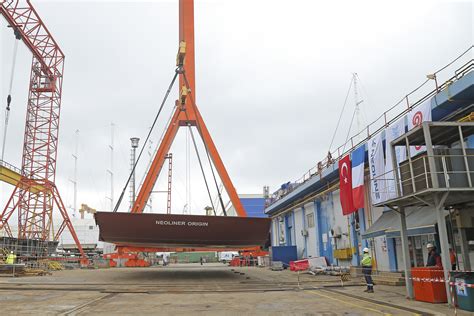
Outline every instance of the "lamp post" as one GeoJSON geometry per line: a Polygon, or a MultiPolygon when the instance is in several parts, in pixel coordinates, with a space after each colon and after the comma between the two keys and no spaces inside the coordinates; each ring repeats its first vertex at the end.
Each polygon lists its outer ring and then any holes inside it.
{"type": "Polygon", "coordinates": [[[131,180],[130,183],[130,208],[132,208],[136,198],[136,188],[135,175],[135,171],[134,167],[136,162],[136,149],[138,148],[139,142],[140,139],[136,137],[132,137],[131,139],[130,137],[131,143],[131,151],[130,166],[132,174],[131,180]]]}

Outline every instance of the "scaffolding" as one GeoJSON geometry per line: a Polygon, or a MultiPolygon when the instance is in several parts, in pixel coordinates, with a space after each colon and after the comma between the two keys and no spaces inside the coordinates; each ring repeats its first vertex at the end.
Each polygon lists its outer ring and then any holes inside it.
{"type": "MultiPolygon", "coordinates": [[[[451,263],[445,213],[446,208],[455,209],[471,215],[474,201],[474,149],[466,146],[466,138],[474,134],[474,122],[423,122],[420,126],[415,128],[394,140],[389,144],[392,155],[393,179],[381,179],[387,181],[394,181],[393,186],[396,191],[395,197],[376,205],[387,207],[399,213],[400,225],[400,232],[408,297],[413,297],[413,289],[411,281],[411,267],[407,233],[406,208],[412,206],[431,206],[427,211],[436,213],[441,251],[441,255],[448,302],[452,302],[449,281],[451,263]],[[403,161],[397,161],[396,148],[401,148],[406,151],[407,160],[403,161]],[[411,146],[426,146],[424,151],[412,157],[410,152],[411,146]]],[[[466,241],[461,233],[461,248],[465,270],[470,270],[469,253],[465,250],[466,241]]]]}

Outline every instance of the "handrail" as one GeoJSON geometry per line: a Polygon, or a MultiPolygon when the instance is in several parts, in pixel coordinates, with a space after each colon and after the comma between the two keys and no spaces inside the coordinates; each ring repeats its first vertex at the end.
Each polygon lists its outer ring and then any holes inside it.
{"type": "Polygon", "coordinates": [[[387,171],[373,178],[374,181],[381,181],[383,184],[380,189],[380,193],[393,195],[393,197],[402,197],[407,194],[415,193],[429,189],[439,189],[461,188],[472,189],[469,180],[470,175],[474,174],[474,171],[463,168],[466,166],[461,164],[459,168],[455,168],[455,165],[445,163],[447,159],[458,158],[466,158],[470,161],[474,161],[474,154],[451,154],[441,154],[425,155],[413,158],[410,163],[408,160],[404,161],[411,164],[414,169],[415,162],[419,161],[423,161],[423,165],[416,167],[417,172],[412,174],[409,172],[402,172],[402,166],[397,166],[397,171],[400,176],[398,180],[392,171],[387,171]],[[440,169],[430,170],[427,161],[429,158],[433,158],[440,162],[440,169]],[[444,182],[439,183],[437,188],[431,182],[431,175],[435,175],[436,177],[443,176],[444,182]],[[455,181],[465,181],[466,186],[458,184],[462,182],[452,182],[451,175],[466,175],[465,179],[458,179],[455,181]],[[403,192],[406,185],[412,188],[410,192],[403,192]],[[398,196],[396,190],[397,183],[401,190],[398,196]],[[421,185],[421,191],[417,188],[421,185]],[[419,182],[424,179],[423,183],[419,182]],[[393,185],[388,184],[393,183],[393,185]]]}
{"type": "Polygon", "coordinates": [[[18,168],[5,161],[1,160],[0,161],[0,166],[4,167],[17,173],[21,175],[22,175],[22,173],[21,169],[18,168]]]}
{"type": "MultiPolygon", "coordinates": [[[[341,157],[350,153],[356,148],[364,143],[373,136],[377,134],[398,120],[414,108],[421,104],[470,72],[474,70],[474,59],[471,59],[455,70],[453,76],[444,81],[442,85],[438,86],[437,81],[437,75],[441,72],[446,69],[468,53],[474,50],[474,45],[471,45],[468,49],[448,64],[438,70],[431,75],[432,76],[406,95],[395,104],[370,123],[363,129],[351,137],[343,144],[333,151],[315,166],[311,168],[295,181],[290,183],[292,185],[279,196],[268,199],[266,207],[271,205],[285,196],[316,175],[322,176],[322,171],[332,165],[341,157]],[[410,103],[410,97],[432,80],[434,79],[436,87],[413,103],[410,103]],[[397,108],[403,105],[404,109],[400,112],[397,108]],[[396,109],[396,114],[391,114],[396,109]],[[381,119],[383,123],[379,126],[381,119]],[[375,128],[373,132],[370,131],[375,128]]],[[[273,195],[279,191],[277,190],[273,195]]]]}

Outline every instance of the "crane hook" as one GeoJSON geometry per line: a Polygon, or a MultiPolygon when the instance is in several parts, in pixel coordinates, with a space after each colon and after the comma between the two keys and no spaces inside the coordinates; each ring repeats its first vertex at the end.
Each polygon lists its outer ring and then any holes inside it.
{"type": "Polygon", "coordinates": [[[22,36],[18,28],[14,27],[16,28],[13,29],[16,40],[21,40],[22,38],[22,36]]]}
{"type": "Polygon", "coordinates": [[[7,105],[6,110],[9,111],[10,111],[10,107],[11,101],[12,99],[10,93],[7,97],[7,105]]]}

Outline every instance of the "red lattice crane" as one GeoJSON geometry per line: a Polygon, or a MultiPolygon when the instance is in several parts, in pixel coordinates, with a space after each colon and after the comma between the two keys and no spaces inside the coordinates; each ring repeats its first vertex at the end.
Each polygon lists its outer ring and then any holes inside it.
{"type": "Polygon", "coordinates": [[[55,183],[59,125],[61,105],[64,59],[64,54],[41,19],[29,0],[25,1],[0,1],[0,12],[12,28],[21,34],[21,39],[33,54],[31,70],[21,170],[22,178],[16,186],[0,216],[0,228],[4,228],[9,236],[13,237],[8,221],[16,210],[18,215],[18,238],[26,239],[51,240],[56,241],[67,226],[84,260],[85,255],[68,215],[55,183]],[[53,210],[56,206],[62,217],[62,222],[55,233],[53,227],[53,210]]]}

